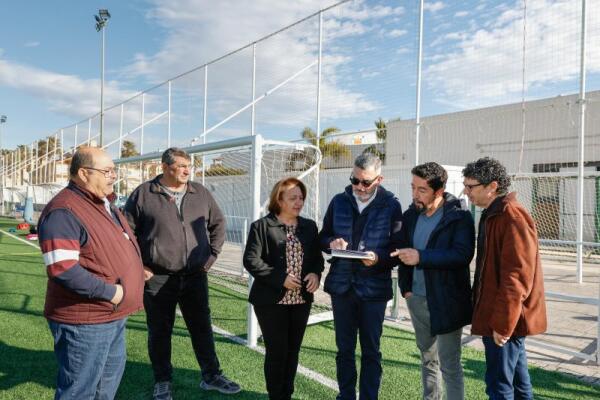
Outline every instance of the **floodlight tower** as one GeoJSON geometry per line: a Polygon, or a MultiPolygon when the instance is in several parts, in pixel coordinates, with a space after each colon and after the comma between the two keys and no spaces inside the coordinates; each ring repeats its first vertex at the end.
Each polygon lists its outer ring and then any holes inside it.
{"type": "Polygon", "coordinates": [[[98,15],[94,15],[96,22],[95,28],[98,32],[102,32],[101,51],[101,81],[100,104],[100,120],[99,143],[100,147],[104,146],[103,145],[104,117],[104,84],[105,62],[105,28],[111,16],[107,9],[99,9],[98,15]]]}
{"type": "Polygon", "coordinates": [[[0,215],[4,215],[5,208],[4,207],[4,192],[6,181],[6,167],[4,164],[4,155],[2,149],[2,136],[1,132],[2,124],[6,123],[7,119],[7,115],[1,115],[0,118],[0,165],[2,169],[2,175],[1,179],[2,189],[0,193],[1,198],[0,215]]]}

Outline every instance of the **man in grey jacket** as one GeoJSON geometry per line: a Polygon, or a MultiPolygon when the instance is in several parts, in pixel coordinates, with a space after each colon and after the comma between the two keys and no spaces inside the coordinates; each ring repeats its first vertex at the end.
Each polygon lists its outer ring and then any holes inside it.
{"type": "Polygon", "coordinates": [[[141,250],[145,273],[144,306],[146,311],[149,336],[148,348],[155,379],[153,399],[158,400],[170,400],[172,375],[171,354],[171,337],[174,324],[176,307],[178,304],[189,331],[194,351],[202,372],[201,389],[214,390],[227,394],[240,392],[240,386],[223,375],[215,350],[208,298],[207,272],[216,260],[225,239],[225,221],[222,213],[209,191],[199,183],[190,181],[190,156],[181,149],[169,148],[162,155],[163,174],[137,187],[126,202],[125,211],[128,222],[135,233],[141,250]]]}

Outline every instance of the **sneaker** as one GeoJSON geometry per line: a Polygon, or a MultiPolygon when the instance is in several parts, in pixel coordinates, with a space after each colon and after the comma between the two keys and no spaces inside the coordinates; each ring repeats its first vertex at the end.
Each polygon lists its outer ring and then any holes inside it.
{"type": "Polygon", "coordinates": [[[210,380],[201,380],[200,387],[205,390],[215,390],[221,393],[226,394],[234,394],[240,392],[241,388],[238,384],[229,379],[223,374],[213,376],[210,380]]]}
{"type": "Polygon", "coordinates": [[[170,381],[161,381],[163,382],[158,382],[154,384],[153,400],[172,400],[172,396],[171,383],[170,381]]]}

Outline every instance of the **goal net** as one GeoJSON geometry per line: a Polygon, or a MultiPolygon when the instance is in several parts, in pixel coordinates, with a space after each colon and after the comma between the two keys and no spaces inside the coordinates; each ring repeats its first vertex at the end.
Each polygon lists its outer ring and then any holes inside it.
{"type": "MultiPolygon", "coordinates": [[[[244,275],[241,259],[249,227],[255,218],[254,207],[255,195],[260,208],[260,215],[264,215],[271,190],[275,183],[283,178],[292,176],[301,179],[308,189],[307,198],[303,210],[303,216],[317,220],[317,203],[318,169],[321,157],[318,148],[308,145],[264,140],[254,141],[251,136],[232,140],[190,147],[186,149],[192,157],[192,172],[193,180],[204,185],[215,199],[226,218],[226,244],[214,268],[230,274],[244,275]],[[254,176],[254,165],[259,166],[261,173],[254,176]]],[[[125,203],[126,198],[140,183],[153,178],[162,172],[159,152],[148,155],[117,160],[118,178],[115,188],[121,204],[125,203]]]]}

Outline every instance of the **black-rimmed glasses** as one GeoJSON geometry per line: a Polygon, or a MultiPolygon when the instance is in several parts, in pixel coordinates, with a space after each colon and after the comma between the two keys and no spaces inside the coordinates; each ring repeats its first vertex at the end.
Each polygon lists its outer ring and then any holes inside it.
{"type": "Polygon", "coordinates": [[[108,169],[101,169],[90,167],[81,167],[85,169],[97,171],[103,173],[104,177],[106,178],[110,178],[111,176],[116,174],[116,173],[115,169],[110,168],[108,169]]]}
{"type": "Polygon", "coordinates": [[[483,183],[473,184],[464,184],[463,182],[464,187],[470,191],[474,189],[473,188],[484,185],[483,183]]]}

